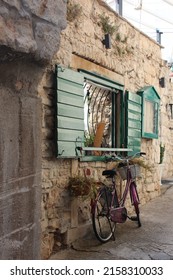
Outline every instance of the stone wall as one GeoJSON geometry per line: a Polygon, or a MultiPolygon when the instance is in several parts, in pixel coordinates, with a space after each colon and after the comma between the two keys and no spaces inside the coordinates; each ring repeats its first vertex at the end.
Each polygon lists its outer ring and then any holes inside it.
{"type": "Polygon", "coordinates": [[[16,66],[13,62],[1,64],[0,75],[1,76],[0,91],[1,100],[0,107],[0,125],[1,129],[0,142],[0,223],[0,259],[36,259],[40,258],[40,220],[41,170],[41,156],[39,144],[41,137],[41,125],[40,121],[41,109],[41,103],[39,98],[37,97],[36,90],[39,67],[33,64],[28,62],[26,66],[22,61],[18,61],[16,66]]]}
{"type": "Polygon", "coordinates": [[[66,25],[66,1],[60,0],[40,0],[36,1],[22,0],[0,0],[0,60],[1,64],[0,73],[0,126],[1,130],[0,135],[0,259],[40,259],[41,227],[40,228],[41,213],[41,121],[42,117],[41,104],[45,99],[41,100],[38,95],[39,85],[42,79],[43,73],[45,68],[52,58],[54,54],[58,49],[60,41],[60,32],[66,25]]]}
{"type": "Polygon", "coordinates": [[[54,77],[54,65],[59,64],[76,69],[80,68],[98,73],[118,82],[124,84],[125,89],[134,92],[146,85],[151,85],[155,87],[161,98],[161,113],[159,139],[148,140],[142,139],[142,151],[146,152],[146,161],[153,165],[153,173],[142,170],[143,175],[141,180],[139,180],[139,193],[142,205],[160,194],[160,167],[159,163],[160,147],[161,140],[166,146],[166,151],[164,177],[172,176],[173,172],[172,157],[170,152],[171,147],[172,132],[170,129],[170,122],[166,106],[169,101],[169,97],[172,90],[172,85],[169,80],[169,70],[166,63],[161,60],[161,46],[135,28],[124,19],[114,12],[101,0],[94,1],[76,0],[72,0],[71,4],[77,4],[80,12],[69,18],[68,25],[65,31],[62,32],[60,48],[52,63],[52,69],[48,69],[45,73],[39,88],[39,93],[42,100],[42,110],[43,114],[42,127],[43,134],[42,143],[42,153],[43,157],[42,166],[42,186],[43,190],[42,211],[42,257],[47,259],[53,249],[57,250],[70,243],[92,229],[89,210],[89,201],[85,203],[71,197],[67,189],[69,175],[80,174],[89,169],[92,177],[98,180],[102,180],[101,171],[109,166],[101,162],[86,163],[81,163],[76,160],[64,159],[56,159],[54,134],[55,132],[55,114],[56,106],[55,102],[56,88],[53,83],[54,77]],[[105,49],[102,42],[104,38],[104,33],[100,21],[100,15],[105,14],[109,17],[110,23],[115,26],[115,32],[111,37],[112,45],[111,49],[105,49]],[[166,88],[160,88],[159,81],[159,77],[165,77],[166,84],[166,88]]]}
{"type": "Polygon", "coordinates": [[[24,54],[35,59],[40,62],[49,62],[56,51],[58,50],[60,41],[60,33],[62,29],[66,27],[66,0],[40,0],[36,1],[20,0],[16,0],[12,1],[8,0],[0,0],[1,9],[0,10],[0,50],[2,55],[0,55],[1,60],[5,60],[10,59],[18,54],[20,55],[24,54]]]}

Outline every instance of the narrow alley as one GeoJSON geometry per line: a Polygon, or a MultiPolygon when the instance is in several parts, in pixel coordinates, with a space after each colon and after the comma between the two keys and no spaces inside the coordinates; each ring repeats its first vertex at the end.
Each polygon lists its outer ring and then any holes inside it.
{"type": "Polygon", "coordinates": [[[62,259],[74,260],[78,259],[83,260],[99,259],[100,260],[110,260],[114,259],[121,260],[173,260],[173,224],[172,220],[173,206],[173,191],[172,180],[167,180],[162,186],[162,195],[154,199],[143,206],[141,206],[141,216],[142,226],[141,228],[137,228],[135,223],[128,221],[126,223],[117,225],[115,240],[104,244],[100,244],[95,237],[94,234],[86,237],[86,238],[73,243],[72,247],[53,254],[50,258],[52,260],[64,260],[62,259]]]}

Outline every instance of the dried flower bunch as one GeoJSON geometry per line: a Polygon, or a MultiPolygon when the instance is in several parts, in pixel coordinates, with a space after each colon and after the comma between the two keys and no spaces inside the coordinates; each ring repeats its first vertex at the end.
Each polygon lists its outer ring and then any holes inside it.
{"type": "MultiPolygon", "coordinates": [[[[144,162],[146,161],[140,158],[133,158],[135,159],[130,159],[129,162],[130,165],[134,165],[134,164],[138,165],[143,168],[151,172],[153,168],[153,165],[147,162],[148,163],[144,162]]],[[[122,163],[119,161],[118,160],[115,164],[115,161],[112,167],[113,168],[118,169],[116,168],[121,167],[127,164],[122,163]]]]}
{"type": "Polygon", "coordinates": [[[133,159],[132,159],[128,162],[131,164],[137,164],[141,167],[151,172],[153,168],[153,166],[149,163],[147,162],[146,164],[145,160],[144,160],[140,158],[135,158],[133,159]]]}
{"type": "Polygon", "coordinates": [[[71,192],[73,196],[88,196],[92,197],[96,192],[97,188],[97,184],[98,184],[94,179],[89,177],[85,177],[78,175],[79,176],[71,177],[69,179],[69,183],[68,187],[71,192]]]}

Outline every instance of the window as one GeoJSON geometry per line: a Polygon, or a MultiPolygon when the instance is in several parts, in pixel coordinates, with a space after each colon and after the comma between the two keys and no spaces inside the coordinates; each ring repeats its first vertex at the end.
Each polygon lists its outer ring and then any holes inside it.
{"type": "Polygon", "coordinates": [[[86,140],[89,135],[93,141],[93,145],[96,144],[94,145],[105,147],[112,147],[112,135],[115,134],[113,130],[114,130],[111,124],[112,124],[112,95],[114,94],[112,90],[108,88],[104,87],[101,86],[85,80],[84,85],[84,122],[85,134],[86,140]],[[97,139],[97,143],[98,144],[94,143],[94,137],[91,136],[97,136],[95,143],[97,139]]]}
{"type": "Polygon", "coordinates": [[[173,104],[168,104],[167,107],[167,109],[169,116],[170,119],[173,120],[173,104]]]}
{"type": "Polygon", "coordinates": [[[154,87],[148,86],[138,91],[138,93],[142,98],[142,123],[142,137],[145,138],[150,138],[150,139],[154,138],[158,138],[158,126],[159,108],[160,98],[154,87]]]}
{"type": "Polygon", "coordinates": [[[103,76],[83,70],[76,71],[56,66],[57,88],[57,157],[87,157],[90,150],[90,157],[101,157],[103,153],[117,149],[132,149],[133,152],[140,151],[141,139],[141,97],[133,93],[124,93],[122,85],[103,76]]]}

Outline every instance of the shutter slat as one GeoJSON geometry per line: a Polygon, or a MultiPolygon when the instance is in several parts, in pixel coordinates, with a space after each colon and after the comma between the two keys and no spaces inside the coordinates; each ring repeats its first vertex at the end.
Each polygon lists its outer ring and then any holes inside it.
{"type": "Polygon", "coordinates": [[[77,130],[83,130],[83,121],[82,123],[80,119],[76,119],[62,116],[57,116],[57,127],[60,128],[70,129],[77,130]]]}
{"type": "Polygon", "coordinates": [[[63,103],[71,105],[81,107],[82,109],[84,101],[83,102],[83,97],[82,95],[80,99],[79,97],[75,95],[70,92],[71,93],[61,91],[61,90],[58,91],[57,102],[59,103],[63,103]]]}
{"type": "MultiPolygon", "coordinates": [[[[79,135],[79,130],[75,130],[77,131],[73,130],[69,129],[70,130],[64,129],[57,129],[58,136],[58,140],[60,141],[75,142],[79,135]]],[[[81,139],[82,142],[85,139],[81,139]]],[[[83,134],[83,129],[82,132],[83,134]]]]}
{"type": "Polygon", "coordinates": [[[58,143],[58,152],[57,156],[60,157],[74,158],[76,155],[75,150],[76,146],[75,142],[69,142],[61,141],[56,142],[58,143]],[[74,151],[73,153],[71,152],[74,151]]]}
{"type": "Polygon", "coordinates": [[[61,116],[65,116],[71,118],[84,119],[83,116],[83,112],[84,112],[83,108],[71,106],[67,104],[62,104],[58,103],[57,105],[58,115],[61,116]]]}
{"type": "Polygon", "coordinates": [[[81,96],[81,85],[67,80],[68,79],[62,80],[63,79],[58,79],[58,89],[62,91],[67,92],[73,93],[77,95],[81,96]]]}

